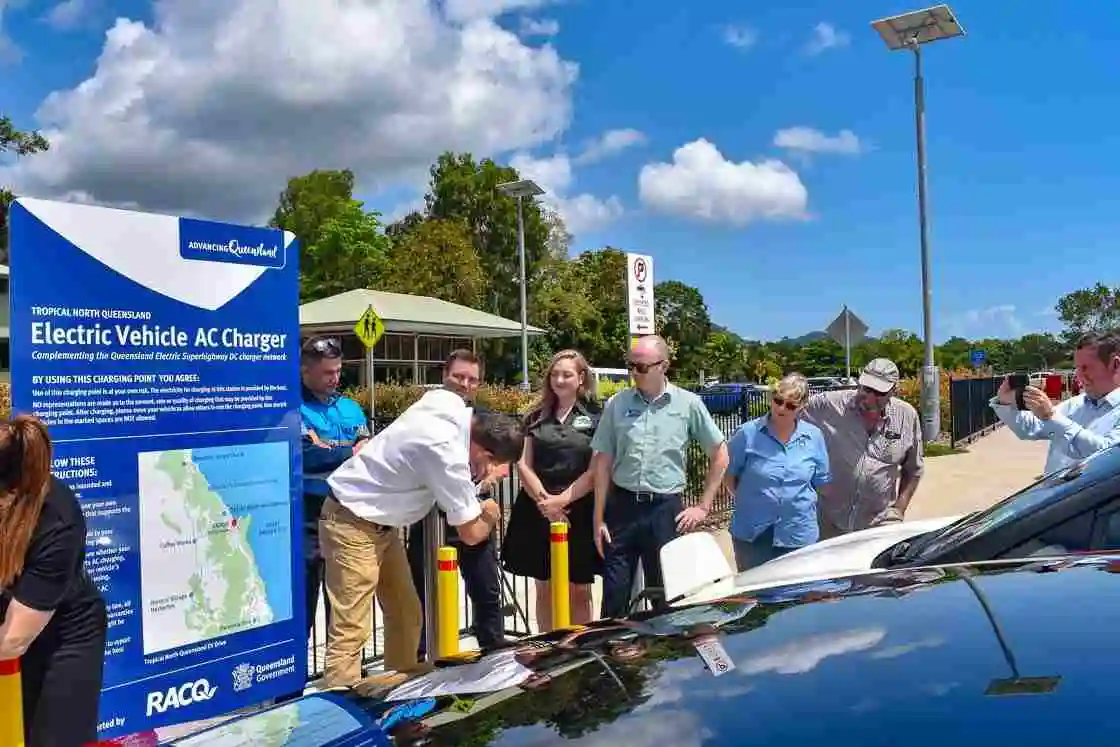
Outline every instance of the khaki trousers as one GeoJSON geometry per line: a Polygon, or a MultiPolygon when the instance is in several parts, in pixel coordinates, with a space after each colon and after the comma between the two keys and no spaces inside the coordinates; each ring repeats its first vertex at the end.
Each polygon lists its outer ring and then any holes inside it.
{"type": "Polygon", "coordinates": [[[325,588],[330,607],[324,670],[324,686],[329,687],[351,687],[362,679],[362,652],[373,631],[373,600],[375,595],[385,617],[385,668],[399,672],[408,672],[418,668],[418,650],[422,625],[422,613],[418,596],[413,584],[403,543],[396,529],[375,524],[358,517],[333,498],[327,498],[319,522],[319,539],[325,566],[325,588]]]}

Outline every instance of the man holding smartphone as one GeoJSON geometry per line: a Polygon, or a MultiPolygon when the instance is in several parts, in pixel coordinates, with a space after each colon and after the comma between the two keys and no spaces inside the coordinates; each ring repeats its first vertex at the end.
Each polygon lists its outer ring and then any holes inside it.
{"type": "Polygon", "coordinates": [[[1012,376],[1005,378],[997,394],[990,403],[1000,420],[1022,440],[1050,440],[1044,473],[1049,474],[1120,442],[1120,332],[1087,333],[1078,340],[1074,356],[1075,367],[1083,392],[1055,405],[1042,389],[1027,385],[1012,376]]]}

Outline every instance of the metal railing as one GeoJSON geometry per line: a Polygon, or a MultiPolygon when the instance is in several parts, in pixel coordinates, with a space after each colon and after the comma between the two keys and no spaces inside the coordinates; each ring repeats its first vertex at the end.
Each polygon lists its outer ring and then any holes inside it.
{"type": "Polygon", "coordinates": [[[949,387],[950,445],[954,447],[959,443],[971,441],[995,428],[1000,422],[989,402],[997,393],[1003,377],[980,378],[951,378],[949,387]]]}

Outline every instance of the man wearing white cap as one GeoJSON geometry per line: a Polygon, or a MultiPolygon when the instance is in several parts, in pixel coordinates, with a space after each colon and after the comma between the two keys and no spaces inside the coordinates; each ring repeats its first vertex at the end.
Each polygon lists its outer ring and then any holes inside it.
{"type": "Polygon", "coordinates": [[[818,502],[820,538],[825,539],[891,521],[901,521],[922,475],[924,463],[920,417],[914,407],[894,395],[900,377],[898,367],[890,359],[878,358],[869,362],[861,372],[856,390],[839,390],[820,393],[810,398],[804,410],[805,416],[823,431],[828,449],[833,481],[830,485],[822,487],[818,502]]]}

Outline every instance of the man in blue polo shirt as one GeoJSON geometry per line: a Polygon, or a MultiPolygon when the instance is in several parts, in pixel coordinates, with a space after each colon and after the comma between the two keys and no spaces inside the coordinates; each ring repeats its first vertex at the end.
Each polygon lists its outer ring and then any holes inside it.
{"type": "Polygon", "coordinates": [[[307,341],[301,348],[302,403],[301,410],[303,469],[304,555],[306,566],[306,622],[308,639],[314,624],[322,583],[324,562],[319,549],[318,524],[320,513],[329,491],[326,478],[360,449],[371,434],[365,413],[357,402],[338,393],[343,359],[341,344],[336,337],[316,337],[307,341]]]}

